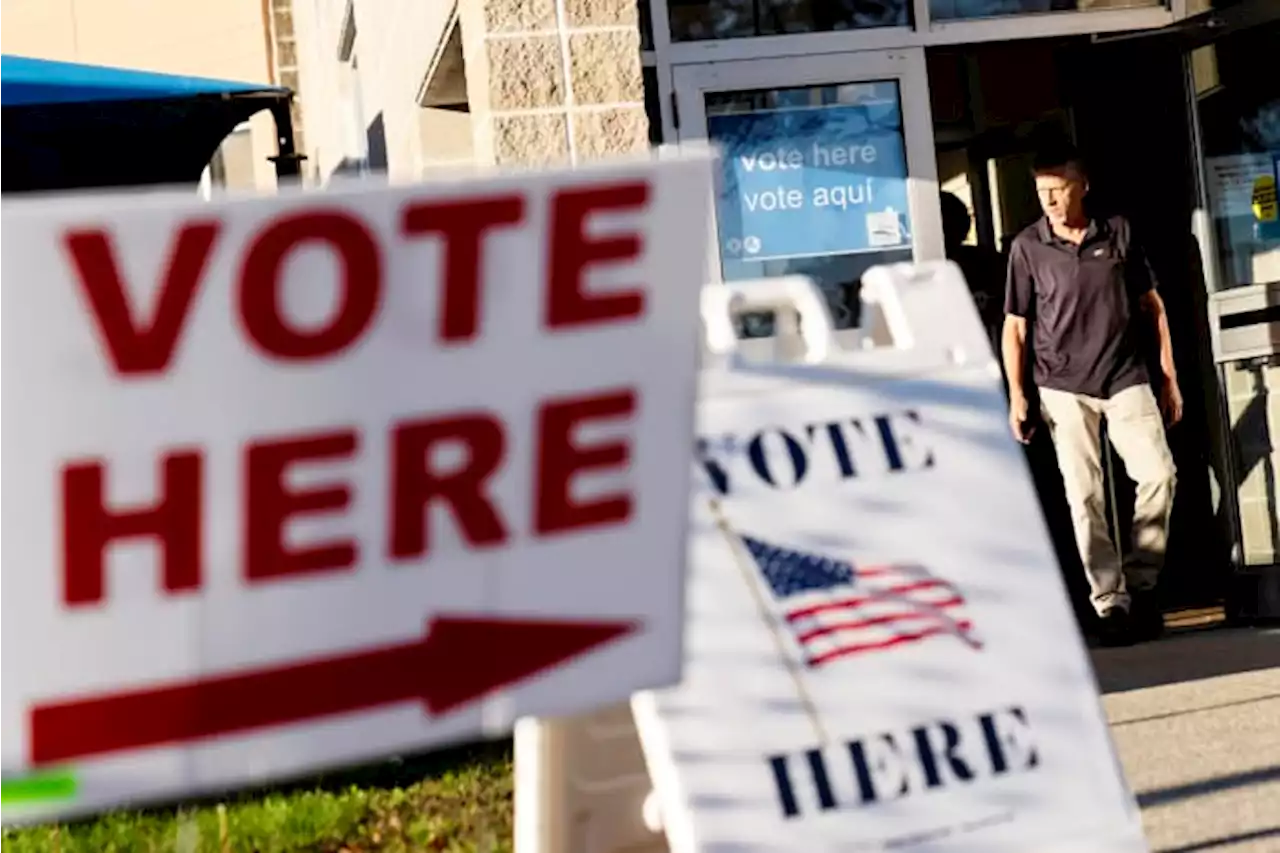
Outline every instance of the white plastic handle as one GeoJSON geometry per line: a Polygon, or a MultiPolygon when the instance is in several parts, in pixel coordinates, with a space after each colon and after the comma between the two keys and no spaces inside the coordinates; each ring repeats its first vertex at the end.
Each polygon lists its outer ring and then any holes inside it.
{"type": "Polygon", "coordinates": [[[995,355],[960,268],[948,260],[874,266],[862,275],[862,300],[878,313],[889,334],[900,363],[906,363],[905,352],[912,352],[911,360],[922,366],[952,366],[980,361],[995,362],[995,355]]]}
{"type": "Polygon", "coordinates": [[[806,276],[794,275],[734,282],[730,284],[714,284],[704,287],[700,298],[708,349],[716,355],[733,356],[737,350],[738,342],[733,323],[734,318],[745,312],[786,309],[795,310],[799,318],[800,335],[805,347],[804,362],[819,363],[828,357],[834,341],[834,323],[826,298],[814,282],[806,276]]]}

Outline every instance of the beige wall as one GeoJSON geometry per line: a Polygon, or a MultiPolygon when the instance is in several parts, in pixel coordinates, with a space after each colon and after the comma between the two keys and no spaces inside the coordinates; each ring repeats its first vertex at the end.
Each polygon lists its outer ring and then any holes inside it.
{"type": "Polygon", "coordinates": [[[362,156],[368,128],[381,119],[386,156],[385,169],[389,180],[411,180],[446,171],[470,160],[501,165],[599,157],[633,152],[648,147],[648,127],[643,103],[635,0],[566,0],[562,18],[548,0],[294,0],[307,151],[317,180],[326,181],[342,163],[362,156]],[[355,24],[351,52],[359,69],[355,80],[340,51],[347,14],[355,24]],[[459,92],[469,102],[470,112],[458,110],[459,92]],[[431,91],[424,96],[429,71],[431,91]],[[466,55],[465,81],[460,69],[466,55]]]}
{"type": "MultiPolygon", "coordinates": [[[[262,83],[271,82],[266,26],[261,0],[9,0],[0,5],[0,40],[4,53],[56,60],[124,67],[158,72],[262,83]]],[[[250,176],[240,172],[232,176],[233,183],[268,188],[275,185],[274,165],[265,158],[277,152],[274,124],[265,111],[250,120],[253,148],[250,176]]]]}
{"type": "Polygon", "coordinates": [[[308,83],[299,96],[303,105],[303,137],[306,148],[302,153],[308,156],[304,170],[312,177],[330,175],[348,152],[345,129],[342,123],[340,69],[337,59],[338,41],[341,13],[339,0],[296,0],[293,15],[299,73],[308,83]]]}
{"type": "Polygon", "coordinates": [[[419,110],[418,120],[419,128],[419,166],[424,173],[447,172],[452,168],[472,163],[474,158],[474,146],[471,116],[469,112],[452,109],[427,107],[419,110]]]}
{"type": "Polygon", "coordinates": [[[358,91],[350,91],[349,69],[339,59],[339,44],[347,0],[295,0],[294,14],[300,78],[305,81],[301,91],[306,146],[312,169],[323,181],[345,160],[362,154],[359,139],[381,114],[386,147],[388,176],[395,181],[419,177],[423,163],[417,95],[436,46],[440,43],[453,6],[446,0],[353,0],[351,7],[357,31],[352,54],[358,62],[358,91]],[[357,95],[361,103],[360,127],[353,127],[352,104],[357,95]]]}

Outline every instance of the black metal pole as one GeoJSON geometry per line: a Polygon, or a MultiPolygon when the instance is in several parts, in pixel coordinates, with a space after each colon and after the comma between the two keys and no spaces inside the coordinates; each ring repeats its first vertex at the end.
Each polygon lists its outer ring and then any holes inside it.
{"type": "Polygon", "coordinates": [[[270,108],[277,130],[278,154],[270,158],[274,162],[278,181],[282,183],[291,182],[299,179],[301,173],[300,162],[307,157],[295,151],[290,98],[278,101],[270,108]]]}

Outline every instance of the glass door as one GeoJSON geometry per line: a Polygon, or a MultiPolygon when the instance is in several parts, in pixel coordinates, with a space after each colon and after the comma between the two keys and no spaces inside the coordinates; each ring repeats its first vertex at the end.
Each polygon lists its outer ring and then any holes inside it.
{"type": "MultiPolygon", "coordinates": [[[[826,294],[838,329],[853,337],[861,323],[860,278],[870,265],[944,257],[924,53],[914,49],[728,62],[675,67],[674,77],[680,141],[710,140],[722,153],[716,183],[713,269],[724,283],[769,276],[804,274],[814,279],[826,294]]],[[[738,333],[750,339],[775,335],[775,319],[770,313],[745,316],[738,333]]]]}

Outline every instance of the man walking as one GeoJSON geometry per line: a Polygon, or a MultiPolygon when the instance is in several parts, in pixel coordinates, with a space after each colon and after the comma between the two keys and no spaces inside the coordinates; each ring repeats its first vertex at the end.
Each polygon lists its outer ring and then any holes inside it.
{"type": "Polygon", "coordinates": [[[1150,266],[1124,218],[1091,219],[1083,209],[1088,179],[1076,152],[1065,146],[1039,155],[1034,166],[1036,188],[1044,217],[1018,235],[1011,246],[1002,335],[1002,353],[1010,390],[1010,426],[1016,439],[1026,444],[1034,428],[1029,401],[1032,390],[1024,374],[1029,323],[1034,351],[1034,382],[1043,416],[1055,445],[1078,548],[1091,589],[1091,601],[1102,622],[1105,641],[1155,637],[1163,626],[1152,592],[1164,559],[1177,473],[1165,436],[1165,420],[1171,426],[1181,418],[1182,410],[1166,313],[1150,266]],[[1101,458],[1100,423],[1105,416],[1110,439],[1137,485],[1131,553],[1123,563],[1108,532],[1101,458]],[[1142,346],[1151,331],[1159,343],[1159,401],[1152,390],[1142,346]]]}

